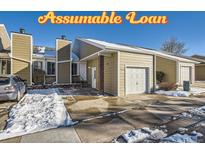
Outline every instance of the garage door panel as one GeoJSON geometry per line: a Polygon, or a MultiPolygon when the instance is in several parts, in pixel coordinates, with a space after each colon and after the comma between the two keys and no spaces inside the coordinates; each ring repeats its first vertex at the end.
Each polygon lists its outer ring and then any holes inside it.
{"type": "Polygon", "coordinates": [[[147,73],[146,68],[135,68],[129,67],[127,68],[126,69],[126,94],[132,94],[143,93],[147,91],[147,73]]]}

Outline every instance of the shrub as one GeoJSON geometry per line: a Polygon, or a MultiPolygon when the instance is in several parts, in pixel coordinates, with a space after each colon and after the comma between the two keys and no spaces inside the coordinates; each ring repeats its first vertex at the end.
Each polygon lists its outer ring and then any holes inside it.
{"type": "Polygon", "coordinates": [[[158,71],[156,73],[157,82],[158,80],[160,83],[164,80],[165,74],[164,72],[158,71]]]}
{"type": "Polygon", "coordinates": [[[179,86],[175,83],[162,82],[162,84],[161,82],[159,86],[160,90],[170,91],[168,90],[176,90],[178,87],[179,86]]]}

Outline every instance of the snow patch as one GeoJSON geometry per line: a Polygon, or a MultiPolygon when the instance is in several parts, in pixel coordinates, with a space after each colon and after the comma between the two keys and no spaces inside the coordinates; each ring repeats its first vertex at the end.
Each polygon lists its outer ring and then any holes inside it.
{"type": "MultiPolygon", "coordinates": [[[[139,129],[135,130],[132,130],[120,136],[116,139],[113,141],[116,143],[121,142],[121,138],[122,139],[127,143],[139,143],[139,142],[143,143],[152,142],[169,143],[196,143],[198,142],[198,138],[203,136],[204,135],[193,130],[191,133],[187,134],[177,133],[167,137],[167,135],[164,131],[156,129],[151,129],[146,127],[144,128],[139,129]]],[[[184,131],[189,131],[185,128],[179,128],[184,131]]]]}
{"type": "Polygon", "coordinates": [[[192,87],[190,91],[189,92],[187,91],[183,91],[182,88],[178,88],[178,90],[169,91],[161,90],[155,91],[156,94],[167,95],[167,96],[180,97],[189,97],[191,95],[198,95],[202,93],[205,93],[205,88],[198,88],[192,87]]]}
{"type": "Polygon", "coordinates": [[[118,137],[119,138],[114,141],[117,142],[118,142],[118,139],[121,138],[122,138],[128,143],[133,143],[142,142],[146,140],[158,140],[166,136],[166,135],[167,134],[162,131],[157,129],[151,130],[150,128],[144,127],[144,128],[133,130],[130,131],[118,137]]]}
{"type": "Polygon", "coordinates": [[[191,94],[194,95],[198,95],[202,93],[205,93],[205,88],[201,88],[197,87],[199,88],[193,87],[192,87],[190,91],[191,94]]]}
{"type": "Polygon", "coordinates": [[[157,94],[169,96],[178,97],[187,97],[191,95],[190,92],[182,91],[169,91],[159,90],[155,92],[157,94]]]}
{"type": "Polygon", "coordinates": [[[195,132],[197,131],[193,131],[190,135],[186,134],[178,134],[178,133],[162,139],[161,142],[166,143],[197,143],[198,139],[198,138],[204,136],[200,133],[195,132]]]}
{"type": "Polygon", "coordinates": [[[9,118],[7,121],[7,125],[6,129],[1,132],[0,135],[0,140],[13,137],[27,134],[41,131],[59,127],[61,126],[65,126],[72,125],[73,123],[64,105],[64,103],[60,96],[57,93],[57,89],[42,89],[40,90],[34,90],[28,91],[28,92],[20,102],[13,107],[9,113],[9,118]]]}
{"type": "Polygon", "coordinates": [[[202,107],[190,109],[189,111],[185,112],[182,113],[176,116],[175,115],[175,119],[180,118],[192,118],[194,116],[198,116],[200,118],[201,117],[205,117],[205,106],[202,106],[202,107]]]}

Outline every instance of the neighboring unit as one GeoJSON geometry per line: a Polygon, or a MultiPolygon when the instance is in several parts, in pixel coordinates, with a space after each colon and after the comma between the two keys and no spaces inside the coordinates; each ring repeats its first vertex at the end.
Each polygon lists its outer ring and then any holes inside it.
{"type": "Polygon", "coordinates": [[[33,83],[39,84],[52,83],[56,81],[55,74],[55,49],[50,50],[52,49],[51,48],[45,47],[34,46],[33,43],[33,38],[31,34],[27,34],[24,29],[20,29],[20,31],[18,32],[12,32],[11,34],[11,38],[10,38],[4,25],[0,25],[0,75],[8,75],[10,74],[17,75],[26,81],[29,86],[33,83]],[[47,48],[50,49],[47,52],[47,48]]]}
{"type": "Polygon", "coordinates": [[[193,54],[192,59],[197,61],[200,63],[195,65],[195,71],[196,69],[195,73],[196,71],[195,75],[196,81],[205,81],[205,56],[198,55],[194,55],[193,54]]]}
{"type": "Polygon", "coordinates": [[[199,63],[198,62],[190,59],[172,55],[166,54],[164,54],[159,52],[157,53],[156,54],[156,71],[160,71],[165,73],[164,82],[175,83],[180,84],[178,85],[183,85],[184,80],[185,81],[189,81],[191,85],[192,84],[195,82],[195,64],[199,63]]]}

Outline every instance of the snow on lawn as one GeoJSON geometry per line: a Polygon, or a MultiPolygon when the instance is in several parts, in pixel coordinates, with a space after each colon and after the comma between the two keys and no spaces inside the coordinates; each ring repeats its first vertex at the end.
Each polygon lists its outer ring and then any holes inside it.
{"type": "Polygon", "coordinates": [[[158,140],[166,136],[167,134],[162,131],[157,129],[153,130],[149,129],[151,128],[144,127],[144,128],[133,130],[130,131],[120,136],[116,139],[115,140],[114,142],[118,142],[118,139],[122,138],[126,143],[133,143],[142,142],[146,140],[158,140]]]}
{"type": "Polygon", "coordinates": [[[179,133],[169,136],[170,137],[166,137],[160,140],[162,141],[159,142],[168,143],[197,143],[198,139],[198,138],[203,136],[202,134],[195,131],[192,131],[194,132],[190,132],[192,133],[188,135],[189,134],[177,134],[179,133]]]}
{"type": "Polygon", "coordinates": [[[173,91],[169,91],[159,90],[154,93],[164,95],[176,97],[189,97],[191,95],[198,95],[202,93],[205,93],[205,88],[195,88],[193,86],[189,92],[187,91],[183,91],[182,88],[178,88],[180,89],[174,91],[173,89],[173,91]]]}
{"type": "Polygon", "coordinates": [[[65,126],[72,125],[73,123],[64,105],[63,101],[59,95],[57,93],[57,89],[45,89],[43,90],[34,90],[28,91],[28,92],[21,101],[14,106],[9,113],[9,118],[7,121],[7,125],[6,129],[1,132],[0,133],[0,140],[12,137],[19,136],[27,134],[41,131],[53,128],[56,128],[60,126],[65,126]]]}
{"type": "Polygon", "coordinates": [[[191,109],[186,112],[184,112],[176,116],[175,117],[176,120],[176,117],[183,118],[192,118],[194,116],[199,116],[199,119],[201,117],[205,117],[205,106],[201,106],[203,107],[193,108],[191,109]]]}
{"type": "Polygon", "coordinates": [[[195,131],[194,131],[189,134],[181,134],[177,133],[172,135],[168,137],[167,138],[167,134],[164,131],[157,129],[152,130],[152,129],[146,127],[144,128],[139,129],[135,130],[132,130],[127,133],[124,134],[120,136],[116,139],[114,141],[115,143],[122,142],[121,139],[127,143],[134,143],[153,142],[170,143],[196,143],[198,140],[198,138],[203,136],[202,134],[195,131]]]}
{"type": "Polygon", "coordinates": [[[192,87],[191,89],[191,93],[194,95],[198,95],[202,93],[205,93],[205,88],[200,88],[192,87]]]}
{"type": "Polygon", "coordinates": [[[170,96],[177,97],[187,97],[191,95],[190,92],[182,91],[169,91],[159,90],[155,92],[157,94],[170,96]]]}

